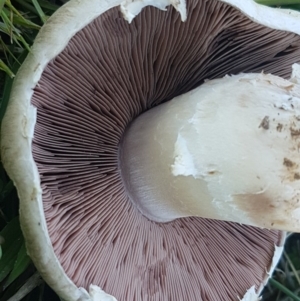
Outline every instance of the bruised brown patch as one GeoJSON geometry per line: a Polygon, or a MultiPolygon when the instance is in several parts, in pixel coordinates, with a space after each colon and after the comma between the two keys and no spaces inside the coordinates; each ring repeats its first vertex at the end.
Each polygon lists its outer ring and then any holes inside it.
{"type": "Polygon", "coordinates": [[[281,132],[283,128],[283,124],[279,123],[278,124],[276,128],[277,131],[280,132],[281,132]]]}
{"type": "Polygon", "coordinates": [[[289,159],[288,158],[284,158],[283,163],[283,165],[289,168],[290,168],[294,167],[295,163],[289,159]]]}
{"type": "Polygon", "coordinates": [[[283,174],[282,179],[284,181],[288,181],[292,182],[293,181],[300,180],[300,178],[299,165],[287,158],[284,158],[283,161],[283,165],[285,166],[286,170],[283,174]]]}
{"type": "Polygon", "coordinates": [[[219,175],[220,173],[220,171],[216,170],[210,170],[209,172],[208,170],[208,175],[219,175]]]}
{"type": "Polygon", "coordinates": [[[265,116],[262,120],[259,126],[259,128],[264,128],[262,129],[268,130],[270,125],[269,116],[265,116]]]}
{"type": "Polygon", "coordinates": [[[284,89],[287,91],[289,91],[293,89],[294,88],[294,84],[290,84],[292,85],[285,86],[284,89]]]}
{"type": "Polygon", "coordinates": [[[294,179],[297,180],[299,180],[300,178],[300,174],[299,173],[295,173],[294,175],[294,179]]]}
{"type": "Polygon", "coordinates": [[[300,137],[300,129],[296,129],[291,127],[290,129],[290,133],[292,137],[296,137],[296,139],[299,135],[300,137]]]}
{"type": "Polygon", "coordinates": [[[290,204],[284,201],[277,203],[272,199],[264,193],[259,194],[241,194],[232,196],[235,204],[238,208],[246,213],[256,225],[263,227],[269,228],[274,227],[274,228],[279,227],[287,230],[289,225],[290,221],[284,218],[290,216],[292,209],[290,204]]]}

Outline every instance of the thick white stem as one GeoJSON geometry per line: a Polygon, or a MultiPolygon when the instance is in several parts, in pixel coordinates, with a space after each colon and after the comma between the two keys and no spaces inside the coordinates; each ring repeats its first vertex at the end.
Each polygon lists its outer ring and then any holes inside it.
{"type": "Polygon", "coordinates": [[[300,231],[300,86],[295,79],[288,81],[272,75],[258,74],[245,74],[206,82],[200,87],[165,104],[159,106],[138,117],[127,130],[122,146],[121,157],[121,167],[125,185],[133,201],[144,215],[155,221],[167,222],[180,217],[196,216],[237,222],[261,227],[300,231]]]}

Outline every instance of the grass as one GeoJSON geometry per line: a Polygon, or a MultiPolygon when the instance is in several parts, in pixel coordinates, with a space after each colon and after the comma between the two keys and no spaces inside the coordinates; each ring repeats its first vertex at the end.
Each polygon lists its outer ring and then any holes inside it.
{"type": "MultiPolygon", "coordinates": [[[[24,242],[20,228],[18,217],[18,197],[13,185],[0,163],[0,301],[16,301],[20,300],[27,301],[56,301],[60,300],[50,288],[43,282],[26,253],[24,242]]],[[[8,102],[14,76],[28,53],[36,35],[41,27],[52,13],[66,1],[52,0],[0,0],[0,123],[4,115],[8,102]]],[[[263,301],[300,301],[300,234],[290,234],[286,244],[284,254],[272,278],[263,292],[263,301]]],[[[286,7],[300,10],[300,0],[256,0],[262,4],[286,7]]]]}

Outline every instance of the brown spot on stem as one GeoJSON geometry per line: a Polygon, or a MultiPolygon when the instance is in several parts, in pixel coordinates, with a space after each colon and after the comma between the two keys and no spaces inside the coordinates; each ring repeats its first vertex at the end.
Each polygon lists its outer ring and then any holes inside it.
{"type": "Polygon", "coordinates": [[[276,128],[277,131],[280,132],[281,132],[283,128],[283,124],[279,123],[278,124],[276,128]]]}
{"type": "Polygon", "coordinates": [[[256,225],[264,227],[281,227],[286,229],[290,227],[290,222],[288,217],[290,216],[292,211],[295,209],[295,205],[293,202],[284,200],[276,201],[269,196],[266,192],[258,194],[241,194],[233,196],[234,204],[248,216],[256,225]],[[281,213],[284,212],[284,215],[281,213]]]}
{"type": "MultiPolygon", "coordinates": [[[[292,85],[285,86],[284,89],[287,91],[289,91],[293,89],[294,88],[294,84],[290,84],[292,85]]],[[[291,99],[292,98],[288,99],[291,100],[291,99]]]]}
{"type": "Polygon", "coordinates": [[[259,194],[241,194],[233,196],[234,203],[238,206],[238,208],[245,212],[257,225],[262,225],[262,221],[266,220],[266,216],[268,216],[268,220],[273,220],[273,213],[276,209],[272,199],[270,199],[266,194],[263,193],[259,194]]]}
{"type": "Polygon", "coordinates": [[[300,136],[300,129],[295,129],[291,127],[290,130],[291,135],[292,137],[296,137],[300,136]]]}
{"type": "Polygon", "coordinates": [[[296,180],[300,180],[300,174],[299,173],[295,173],[294,176],[295,181],[296,180]]]}
{"type": "Polygon", "coordinates": [[[294,161],[293,163],[290,159],[284,158],[283,162],[283,166],[284,165],[289,168],[290,168],[294,166],[294,161]]]}
{"type": "Polygon", "coordinates": [[[262,129],[268,130],[269,128],[269,116],[265,116],[261,122],[259,126],[259,128],[264,128],[262,129]]]}

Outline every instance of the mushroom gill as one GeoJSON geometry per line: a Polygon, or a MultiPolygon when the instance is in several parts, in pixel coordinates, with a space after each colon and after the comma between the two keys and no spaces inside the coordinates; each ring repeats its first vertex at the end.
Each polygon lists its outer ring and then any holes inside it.
{"type": "Polygon", "coordinates": [[[285,78],[290,77],[292,64],[300,60],[300,35],[271,29],[255,23],[234,8],[219,1],[187,1],[187,21],[183,23],[178,12],[169,6],[166,12],[147,6],[129,25],[118,8],[113,8],[101,15],[74,36],[62,53],[48,64],[34,91],[32,103],[37,109],[37,117],[32,148],[34,160],[38,166],[43,194],[43,205],[49,233],[55,253],[69,278],[78,286],[87,288],[92,282],[119,300],[171,300],[193,300],[202,301],[237,300],[254,284],[259,291],[270,267],[275,245],[281,244],[282,233],[231,223],[199,218],[182,218],[166,224],[155,223],[143,217],[129,200],[119,168],[119,145],[127,126],[141,113],[201,85],[206,80],[244,72],[269,72],[285,78]]]}

